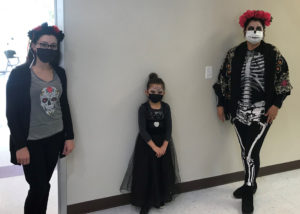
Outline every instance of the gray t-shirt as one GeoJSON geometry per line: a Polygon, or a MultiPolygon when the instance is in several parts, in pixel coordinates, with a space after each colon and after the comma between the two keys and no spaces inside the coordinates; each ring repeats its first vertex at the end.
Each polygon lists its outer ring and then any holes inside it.
{"type": "Polygon", "coordinates": [[[29,131],[28,140],[36,140],[45,138],[53,135],[63,130],[62,111],[61,113],[60,99],[62,92],[62,85],[60,80],[58,76],[54,70],[54,76],[52,81],[46,82],[41,79],[31,70],[31,85],[30,89],[31,103],[30,126],[29,131]]]}

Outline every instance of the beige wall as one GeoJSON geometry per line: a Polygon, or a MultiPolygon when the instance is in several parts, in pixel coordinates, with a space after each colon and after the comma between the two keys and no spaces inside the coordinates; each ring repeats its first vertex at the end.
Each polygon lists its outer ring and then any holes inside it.
{"type": "Polygon", "coordinates": [[[300,146],[299,117],[300,102],[296,99],[299,95],[300,76],[299,51],[299,26],[300,20],[298,0],[283,1],[279,0],[257,0],[249,1],[227,0],[70,0],[65,0],[64,10],[65,22],[65,62],[69,83],[69,94],[76,134],[76,149],[67,162],[67,202],[70,204],[107,197],[119,194],[119,187],[131,155],[138,130],[137,121],[137,111],[140,104],[146,100],[143,93],[148,73],[155,70],[166,82],[167,92],[164,100],[171,105],[173,120],[173,133],[183,182],[219,175],[242,170],[240,159],[240,151],[233,128],[227,121],[224,125],[216,119],[215,98],[211,87],[215,80],[220,66],[227,50],[243,40],[242,31],[238,24],[238,17],[247,9],[263,9],[271,12],[274,18],[272,25],[267,30],[266,41],[275,44],[281,51],[289,63],[291,80],[294,86],[293,94],[286,101],[268,135],[262,150],[262,166],[298,160],[300,156],[300,146]],[[213,65],[214,79],[204,80],[204,70],[206,65],[213,65]]]}

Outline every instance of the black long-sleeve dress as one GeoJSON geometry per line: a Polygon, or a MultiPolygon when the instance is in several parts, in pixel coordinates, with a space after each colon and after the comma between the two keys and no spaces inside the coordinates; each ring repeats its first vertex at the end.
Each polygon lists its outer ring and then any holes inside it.
{"type": "Polygon", "coordinates": [[[173,142],[171,137],[172,127],[172,123],[170,107],[167,103],[162,102],[162,108],[157,110],[151,108],[149,103],[145,102],[139,109],[139,133],[136,142],[134,153],[131,159],[121,187],[121,191],[131,191],[131,203],[136,206],[143,207],[141,206],[158,207],[163,206],[165,202],[171,201],[175,188],[175,183],[179,183],[180,179],[178,171],[178,166],[173,142]],[[151,139],[156,145],[160,147],[166,139],[169,143],[165,155],[159,158],[157,158],[155,153],[147,143],[151,139]]]}

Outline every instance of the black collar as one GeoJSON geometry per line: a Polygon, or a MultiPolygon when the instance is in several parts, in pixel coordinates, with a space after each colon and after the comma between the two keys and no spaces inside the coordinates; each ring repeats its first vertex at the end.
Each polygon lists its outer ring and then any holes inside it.
{"type": "MultiPolygon", "coordinates": [[[[261,44],[252,51],[258,52],[262,54],[264,53],[264,48],[266,43],[262,40],[260,43],[261,44]]],[[[248,50],[247,41],[244,42],[239,45],[240,49],[241,52],[246,53],[248,50]]]]}

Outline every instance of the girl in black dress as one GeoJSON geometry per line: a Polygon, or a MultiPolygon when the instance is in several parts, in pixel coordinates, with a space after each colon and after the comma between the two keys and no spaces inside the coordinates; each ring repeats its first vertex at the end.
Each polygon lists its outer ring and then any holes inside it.
{"type": "Polygon", "coordinates": [[[138,115],[139,133],[137,138],[133,156],[132,157],[121,187],[121,191],[124,190],[131,191],[131,203],[136,206],[141,207],[140,213],[143,214],[148,213],[150,208],[154,207],[158,208],[162,206],[167,202],[171,201],[174,193],[175,184],[180,181],[175,151],[171,136],[172,126],[171,113],[169,105],[166,103],[161,101],[165,92],[165,85],[162,79],[158,77],[156,73],[150,73],[147,85],[147,89],[145,93],[149,100],[140,106],[138,115]]]}

